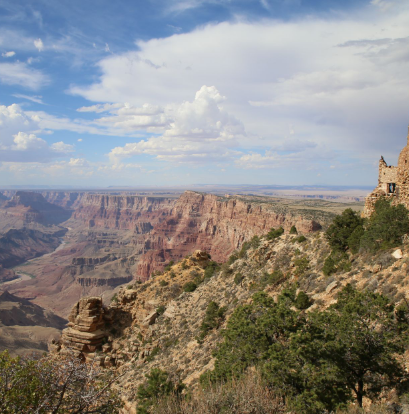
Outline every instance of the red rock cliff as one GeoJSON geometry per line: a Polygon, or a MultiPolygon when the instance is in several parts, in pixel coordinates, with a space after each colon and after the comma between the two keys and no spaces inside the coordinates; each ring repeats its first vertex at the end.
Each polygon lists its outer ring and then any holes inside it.
{"type": "Polygon", "coordinates": [[[158,222],[169,214],[169,211],[175,202],[174,199],[154,197],[101,195],[97,194],[87,194],[82,197],[80,206],[74,212],[72,218],[90,227],[113,229],[133,230],[139,233],[144,233],[149,232],[153,224],[158,222]]]}
{"type": "Polygon", "coordinates": [[[288,232],[294,224],[299,232],[304,233],[315,231],[321,228],[320,224],[312,220],[291,214],[280,213],[267,203],[256,202],[252,203],[235,198],[229,199],[223,199],[214,195],[198,193],[187,191],[178,199],[166,218],[155,226],[145,241],[145,253],[139,263],[137,270],[137,276],[145,280],[154,270],[161,269],[166,261],[172,259],[177,260],[196,249],[200,249],[208,251],[214,260],[223,261],[246,240],[250,239],[253,235],[263,234],[274,228],[281,226],[288,232]]]}

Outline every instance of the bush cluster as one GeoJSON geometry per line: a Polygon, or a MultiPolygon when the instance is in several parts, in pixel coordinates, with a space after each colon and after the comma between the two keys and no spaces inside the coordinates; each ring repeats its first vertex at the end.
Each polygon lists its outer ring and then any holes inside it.
{"type": "Polygon", "coordinates": [[[281,227],[277,228],[279,229],[275,229],[273,228],[268,232],[266,236],[267,240],[272,240],[278,238],[284,233],[284,229],[281,227]]]}
{"type": "Polygon", "coordinates": [[[391,205],[391,201],[381,197],[375,204],[375,210],[373,214],[369,219],[365,220],[359,216],[359,214],[351,209],[347,209],[340,215],[335,217],[333,222],[326,232],[326,236],[330,245],[334,251],[350,251],[355,254],[361,249],[372,252],[384,249],[395,247],[401,244],[403,235],[409,233],[409,211],[401,204],[395,206],[391,205]]]}
{"type": "Polygon", "coordinates": [[[364,397],[374,400],[383,392],[395,387],[400,392],[404,392],[406,375],[401,357],[404,352],[408,329],[408,310],[403,307],[395,310],[384,296],[370,292],[359,292],[348,284],[340,293],[337,302],[325,310],[307,313],[296,311],[290,304],[295,303],[300,310],[311,304],[306,294],[295,295],[295,286],[286,286],[276,302],[264,292],[255,293],[251,304],[240,306],[234,311],[222,333],[224,340],[215,351],[215,368],[201,376],[202,385],[228,381],[240,377],[249,367],[257,367],[270,388],[284,393],[290,409],[298,413],[312,414],[335,411],[344,407],[353,399],[361,408],[364,397]]]}
{"type": "Polygon", "coordinates": [[[185,386],[181,383],[174,383],[169,377],[168,373],[158,368],[154,368],[146,375],[147,381],[138,387],[137,395],[138,399],[137,414],[147,414],[151,413],[151,408],[157,400],[158,398],[169,395],[179,396],[185,386]]]}
{"type": "Polygon", "coordinates": [[[122,405],[117,393],[112,390],[111,385],[117,378],[108,372],[104,372],[97,364],[86,364],[81,362],[77,356],[70,354],[63,356],[50,355],[37,359],[18,357],[14,358],[9,355],[8,350],[0,353],[0,412],[6,414],[36,413],[41,414],[53,413],[57,414],[70,413],[86,414],[95,413],[119,413],[122,405]]]}
{"type": "Polygon", "coordinates": [[[332,249],[331,253],[325,261],[323,269],[324,274],[329,275],[338,271],[338,270],[347,271],[351,269],[347,252],[355,254],[362,250],[371,253],[390,248],[399,246],[402,242],[403,236],[409,232],[409,211],[401,204],[395,206],[391,205],[391,201],[381,197],[375,204],[375,210],[372,216],[368,219],[361,218],[358,213],[351,209],[347,209],[340,215],[336,216],[326,232],[326,237],[332,249]]]}

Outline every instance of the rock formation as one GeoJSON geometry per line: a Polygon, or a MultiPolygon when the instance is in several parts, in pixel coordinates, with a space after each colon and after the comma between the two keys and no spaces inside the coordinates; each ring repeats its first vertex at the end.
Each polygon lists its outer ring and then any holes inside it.
{"type": "Polygon", "coordinates": [[[80,300],[73,308],[68,318],[69,322],[67,328],[63,330],[61,340],[63,347],[77,351],[89,357],[89,353],[93,353],[98,349],[100,349],[106,336],[104,314],[105,314],[101,298],[97,297],[87,297],[80,300]]]}
{"type": "Polygon", "coordinates": [[[409,208],[409,127],[408,129],[407,146],[403,148],[399,156],[398,167],[387,165],[382,155],[379,164],[378,186],[367,196],[363,213],[363,217],[370,217],[374,211],[374,207],[377,200],[381,197],[386,197],[387,199],[391,199],[393,204],[402,204],[407,208],[409,208]]]}
{"type": "MultiPolygon", "coordinates": [[[[130,283],[133,279],[146,280],[155,272],[163,270],[164,266],[172,260],[177,261],[197,249],[205,250],[218,262],[225,261],[233,251],[241,248],[243,242],[254,236],[266,233],[272,228],[282,227],[288,232],[294,224],[299,233],[309,233],[321,228],[314,210],[301,208],[296,205],[290,208],[267,197],[219,196],[188,191],[178,198],[154,197],[84,193],[57,192],[46,192],[47,199],[74,209],[71,218],[63,224],[70,229],[64,239],[66,245],[44,260],[40,259],[26,265],[23,271],[36,275],[34,279],[23,281],[12,287],[14,293],[31,299],[43,307],[51,306],[54,311],[65,317],[78,297],[88,295],[109,297],[117,286],[130,283]]],[[[14,200],[23,200],[16,193],[14,200]]]]}

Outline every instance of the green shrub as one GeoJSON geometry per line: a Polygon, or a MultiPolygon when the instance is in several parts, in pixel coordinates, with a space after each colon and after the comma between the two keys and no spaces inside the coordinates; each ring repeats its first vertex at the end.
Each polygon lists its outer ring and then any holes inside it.
{"type": "Polygon", "coordinates": [[[402,239],[403,235],[409,233],[409,211],[401,204],[394,206],[391,205],[391,201],[381,197],[375,204],[375,211],[368,221],[361,239],[361,247],[370,251],[376,251],[382,249],[386,249],[398,246],[402,243],[402,239]]]}
{"type": "Polygon", "coordinates": [[[159,282],[160,286],[164,287],[169,285],[169,282],[165,281],[166,280],[162,280],[159,282]]]}
{"type": "Polygon", "coordinates": [[[137,414],[149,414],[151,410],[150,410],[157,398],[168,395],[174,394],[179,395],[185,386],[181,383],[175,384],[170,380],[167,372],[158,368],[154,368],[146,375],[147,381],[138,387],[137,395],[138,399],[137,414]]]}
{"type": "Polygon", "coordinates": [[[146,361],[149,362],[153,361],[155,357],[159,354],[160,350],[160,348],[159,347],[155,347],[155,349],[154,347],[148,356],[147,355],[146,361]]]}
{"type": "Polygon", "coordinates": [[[351,269],[351,264],[349,261],[348,255],[344,252],[338,251],[332,251],[330,255],[329,255],[324,262],[323,271],[324,275],[328,276],[339,271],[349,272],[351,269]]]}
{"type": "Polygon", "coordinates": [[[272,228],[267,234],[267,240],[271,240],[275,239],[279,237],[284,233],[284,229],[281,227],[280,227],[277,229],[272,228]]]}
{"type": "Polygon", "coordinates": [[[294,224],[291,228],[289,233],[292,234],[298,234],[298,232],[294,224]]]}
{"type": "Polygon", "coordinates": [[[238,261],[239,255],[237,252],[234,252],[228,259],[227,264],[229,265],[233,264],[237,259],[238,261]]]}
{"type": "Polygon", "coordinates": [[[190,281],[183,285],[183,291],[186,292],[192,292],[196,290],[197,286],[195,282],[190,281]]]}
{"type": "Polygon", "coordinates": [[[174,261],[172,260],[164,267],[164,271],[170,271],[172,266],[174,265],[174,261]]]}
{"type": "Polygon", "coordinates": [[[297,296],[295,300],[295,304],[296,308],[300,310],[304,310],[308,308],[312,305],[313,302],[312,301],[306,293],[302,291],[300,291],[297,296]]]}
{"type": "Polygon", "coordinates": [[[158,315],[162,315],[165,312],[166,308],[164,305],[160,305],[156,310],[156,312],[158,315]]]}
{"type": "Polygon", "coordinates": [[[349,240],[352,235],[357,228],[363,228],[363,224],[364,222],[357,212],[353,211],[350,207],[342,212],[342,214],[335,217],[332,224],[329,227],[326,232],[326,237],[332,249],[335,250],[346,251],[349,247],[350,242],[354,246],[356,246],[356,237],[358,230],[355,233],[353,240],[349,240]]]}
{"type": "Polygon", "coordinates": [[[365,396],[374,402],[380,394],[401,386],[406,377],[402,357],[405,349],[407,326],[407,309],[395,309],[384,296],[366,291],[360,292],[348,285],[339,293],[337,302],[324,310],[303,314],[289,306],[293,300],[303,309],[308,303],[309,298],[302,295],[295,296],[295,286],[286,286],[276,301],[263,292],[255,293],[252,303],[237,307],[228,321],[226,329],[222,333],[224,340],[216,349],[214,370],[206,373],[200,379],[202,384],[224,382],[240,377],[251,367],[257,367],[262,373],[270,388],[283,391],[291,412],[310,414],[335,411],[353,400],[361,407],[365,396]]]}
{"type": "Polygon", "coordinates": [[[244,276],[240,273],[236,273],[235,278],[234,276],[234,281],[236,285],[239,285],[242,281],[244,278],[244,276]]]}
{"type": "Polygon", "coordinates": [[[204,276],[205,279],[210,279],[220,268],[219,264],[217,262],[213,261],[209,261],[205,269],[204,276]]]}
{"type": "Polygon", "coordinates": [[[298,276],[303,275],[305,272],[309,267],[309,261],[307,257],[305,256],[304,256],[294,260],[294,265],[296,266],[295,273],[298,276]]]}
{"type": "Polygon", "coordinates": [[[325,259],[324,264],[322,271],[323,270],[324,275],[328,276],[336,272],[337,269],[335,260],[334,259],[332,255],[330,255],[325,259]]]}
{"type": "Polygon", "coordinates": [[[182,270],[185,270],[189,268],[188,264],[187,264],[186,260],[183,260],[181,266],[182,270]]]}
{"type": "Polygon", "coordinates": [[[208,332],[213,329],[217,329],[223,321],[227,308],[225,307],[219,307],[218,303],[211,301],[207,307],[205,316],[200,328],[200,334],[198,338],[199,342],[203,341],[208,332]]]}

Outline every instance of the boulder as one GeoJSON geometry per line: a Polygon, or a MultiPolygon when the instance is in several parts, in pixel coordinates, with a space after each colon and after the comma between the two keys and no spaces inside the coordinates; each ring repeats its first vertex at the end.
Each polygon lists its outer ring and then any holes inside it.
{"type": "Polygon", "coordinates": [[[338,286],[338,282],[336,281],[335,281],[331,283],[326,287],[326,293],[330,293],[338,286]]]}
{"type": "Polygon", "coordinates": [[[401,259],[403,257],[402,250],[400,249],[395,250],[392,254],[392,256],[396,259],[401,259]]]}

